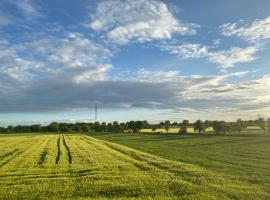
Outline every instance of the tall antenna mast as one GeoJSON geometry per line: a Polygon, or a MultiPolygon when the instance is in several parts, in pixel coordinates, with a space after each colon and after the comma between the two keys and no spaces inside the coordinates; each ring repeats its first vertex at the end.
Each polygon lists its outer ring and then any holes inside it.
{"type": "Polygon", "coordinates": [[[99,121],[98,120],[98,115],[97,111],[98,109],[97,104],[95,104],[95,122],[99,121]]]}

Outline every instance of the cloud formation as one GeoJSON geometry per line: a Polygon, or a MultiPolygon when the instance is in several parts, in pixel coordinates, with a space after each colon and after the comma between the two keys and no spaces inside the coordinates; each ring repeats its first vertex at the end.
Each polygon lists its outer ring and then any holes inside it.
{"type": "MultiPolygon", "coordinates": [[[[229,117],[233,114],[258,112],[263,109],[270,110],[269,75],[252,74],[252,69],[247,65],[246,71],[237,71],[239,68],[227,69],[256,60],[265,40],[269,38],[269,17],[261,20],[257,20],[250,24],[242,23],[236,23],[226,24],[221,27],[222,33],[225,37],[234,36],[244,39],[239,46],[233,42],[222,43],[224,38],[220,35],[220,39],[210,38],[211,45],[207,44],[196,32],[198,26],[184,23],[163,1],[153,0],[130,0],[122,1],[118,0],[98,1],[96,10],[92,13],[90,23],[89,16],[85,16],[89,23],[87,28],[81,22],[72,24],[64,20],[62,26],[57,23],[45,21],[51,17],[39,18],[43,13],[36,1],[24,0],[11,0],[1,4],[8,4],[15,12],[0,11],[0,71],[0,113],[51,112],[69,111],[74,109],[85,110],[97,102],[104,108],[124,110],[142,108],[163,113],[167,112],[169,116],[204,114],[211,118],[219,112],[223,114],[227,112],[229,117]],[[200,65],[206,65],[197,71],[196,66],[190,66],[189,70],[185,71],[180,62],[170,62],[175,57],[165,53],[161,54],[160,49],[185,59],[202,59],[200,65]],[[182,37],[193,34],[197,34],[191,37],[182,37]],[[149,52],[149,60],[143,60],[140,56],[148,59],[149,52]],[[224,70],[222,74],[219,70],[224,70]]],[[[166,114],[161,119],[165,119],[166,114]]]]}
{"type": "Polygon", "coordinates": [[[185,59],[193,58],[191,59],[205,58],[210,62],[216,64],[221,68],[227,68],[234,67],[236,64],[241,63],[245,63],[253,61],[257,58],[256,57],[255,54],[261,49],[257,46],[251,46],[244,48],[237,47],[233,47],[227,50],[214,50],[210,47],[199,44],[195,44],[191,43],[190,44],[176,45],[166,44],[161,47],[163,50],[167,51],[171,54],[177,55],[185,59]]]}
{"type": "Polygon", "coordinates": [[[24,42],[13,45],[8,41],[4,41],[0,42],[0,67],[2,76],[9,78],[9,82],[22,82],[26,85],[28,83],[30,84],[34,81],[41,79],[56,79],[63,78],[78,83],[96,80],[102,80],[105,78],[106,74],[111,67],[111,64],[106,63],[108,58],[111,56],[112,52],[108,49],[88,39],[81,34],[75,33],[68,33],[65,37],[61,38],[55,36],[51,36],[35,40],[28,42],[24,42]]]}
{"type": "Polygon", "coordinates": [[[220,26],[221,33],[225,36],[236,36],[241,38],[250,42],[256,42],[264,40],[270,38],[270,17],[267,17],[263,19],[258,19],[254,21],[250,24],[242,22],[243,23],[227,23],[220,26]]]}
{"type": "Polygon", "coordinates": [[[112,0],[104,1],[98,4],[96,13],[92,16],[92,20],[90,26],[93,30],[97,31],[101,31],[106,33],[108,39],[112,42],[119,44],[127,44],[131,40],[140,42],[144,42],[154,40],[171,39],[173,34],[179,34],[184,35],[195,34],[196,30],[189,25],[185,24],[179,20],[174,17],[172,12],[168,9],[167,5],[160,1],[154,0],[130,0],[124,1],[112,0]]]}

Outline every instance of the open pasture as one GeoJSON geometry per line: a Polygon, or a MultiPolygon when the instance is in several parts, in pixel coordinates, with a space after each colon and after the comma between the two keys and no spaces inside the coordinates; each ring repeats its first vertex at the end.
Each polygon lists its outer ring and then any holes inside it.
{"type": "Polygon", "coordinates": [[[217,173],[221,176],[227,177],[233,180],[241,180],[263,188],[270,194],[270,135],[268,134],[264,135],[262,130],[252,132],[248,130],[240,134],[220,135],[196,135],[154,134],[92,134],[92,136],[100,139],[118,143],[145,152],[152,154],[156,156],[175,161],[187,163],[199,166],[212,172],[217,173]]]}
{"type": "Polygon", "coordinates": [[[223,174],[193,164],[165,159],[117,144],[93,138],[93,137],[82,135],[64,135],[60,134],[42,135],[24,135],[0,136],[0,199],[109,199],[220,199],[270,199],[269,190],[267,191],[263,185],[243,180],[234,179],[223,174]]]}

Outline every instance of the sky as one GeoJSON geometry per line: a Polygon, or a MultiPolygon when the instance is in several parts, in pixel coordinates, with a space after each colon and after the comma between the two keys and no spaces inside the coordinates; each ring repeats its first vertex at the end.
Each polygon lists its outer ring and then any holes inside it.
{"type": "Polygon", "coordinates": [[[110,122],[114,121],[147,120],[153,123],[166,120],[177,121],[202,119],[219,120],[253,119],[261,116],[266,118],[270,117],[270,0],[206,0],[202,1],[192,0],[72,0],[0,0],[0,126],[6,126],[10,124],[45,124],[54,121],[65,122],[94,121],[94,104],[98,105],[98,117],[100,121],[110,122]]]}

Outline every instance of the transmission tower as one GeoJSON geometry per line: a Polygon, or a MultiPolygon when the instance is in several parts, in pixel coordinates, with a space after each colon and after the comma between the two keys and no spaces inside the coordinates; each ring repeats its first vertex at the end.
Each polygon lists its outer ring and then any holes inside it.
{"type": "Polygon", "coordinates": [[[98,108],[96,103],[95,105],[95,122],[99,121],[98,120],[98,108]]]}

